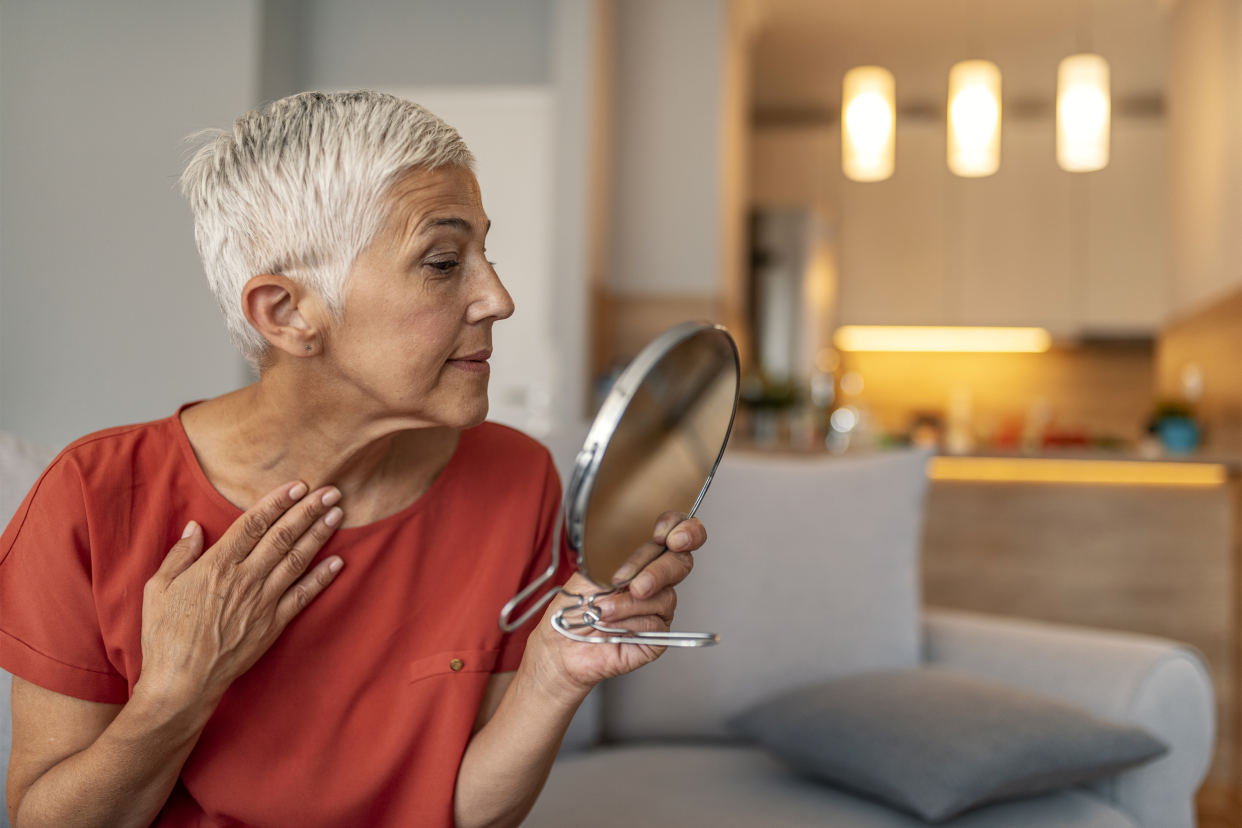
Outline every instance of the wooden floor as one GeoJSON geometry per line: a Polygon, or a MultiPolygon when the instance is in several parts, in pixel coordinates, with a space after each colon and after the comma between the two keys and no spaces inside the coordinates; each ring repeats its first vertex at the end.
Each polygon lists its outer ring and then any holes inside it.
{"type": "Polygon", "coordinates": [[[1199,828],[1239,828],[1242,824],[1242,805],[1236,788],[1207,784],[1200,790],[1198,801],[1199,828]]]}
{"type": "Polygon", "coordinates": [[[1228,485],[1210,489],[1034,484],[935,482],[930,489],[924,537],[924,593],[927,604],[1159,635],[1190,643],[1206,655],[1217,695],[1219,732],[1216,756],[1200,796],[1201,826],[1242,828],[1242,766],[1239,762],[1239,656],[1238,487],[1236,478],[1228,485]]]}

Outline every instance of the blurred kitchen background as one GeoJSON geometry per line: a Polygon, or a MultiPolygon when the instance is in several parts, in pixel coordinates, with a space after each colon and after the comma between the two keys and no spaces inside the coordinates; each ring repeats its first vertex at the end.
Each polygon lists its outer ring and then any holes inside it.
{"type": "Polygon", "coordinates": [[[459,128],[478,156],[485,203],[495,225],[488,243],[519,311],[496,328],[491,417],[542,437],[582,427],[620,369],[659,331],[691,317],[728,324],[744,351],[744,401],[731,451],[852,453],[913,444],[935,448],[924,548],[924,592],[930,603],[1161,634],[1196,644],[1210,660],[1220,700],[1220,749],[1201,796],[1201,824],[1242,826],[1239,694],[1239,468],[1242,461],[1242,0],[213,0],[6,0],[0,7],[0,429],[51,446],[107,426],[168,416],[183,402],[223,393],[252,379],[229,344],[194,250],[191,217],[175,186],[193,131],[222,126],[258,103],[307,89],[380,88],[421,102],[459,128]]]}

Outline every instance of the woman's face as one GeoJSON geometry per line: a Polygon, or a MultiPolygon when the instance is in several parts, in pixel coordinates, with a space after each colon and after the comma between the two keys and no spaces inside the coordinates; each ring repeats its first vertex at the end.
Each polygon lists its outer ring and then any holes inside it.
{"type": "Polygon", "coordinates": [[[391,210],[387,226],[355,263],[346,286],[343,319],[328,326],[324,354],[338,377],[375,403],[377,414],[464,429],[482,422],[488,411],[487,393],[492,324],[513,314],[514,304],[485,255],[485,240],[489,227],[476,177],[466,168],[451,166],[430,171],[415,170],[396,184],[391,194],[391,210]]]}

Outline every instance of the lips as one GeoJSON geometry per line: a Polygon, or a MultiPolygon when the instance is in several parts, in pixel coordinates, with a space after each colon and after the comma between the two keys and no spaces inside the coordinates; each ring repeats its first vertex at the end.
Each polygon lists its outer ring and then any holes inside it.
{"type": "Polygon", "coordinates": [[[490,373],[490,366],[487,361],[491,354],[491,350],[481,350],[471,354],[447,360],[447,364],[454,367],[471,373],[484,374],[490,373]]]}

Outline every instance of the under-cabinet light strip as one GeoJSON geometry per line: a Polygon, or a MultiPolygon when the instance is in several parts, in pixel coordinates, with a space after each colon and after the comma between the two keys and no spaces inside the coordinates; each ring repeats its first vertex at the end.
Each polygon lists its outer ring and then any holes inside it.
{"type": "Polygon", "coordinates": [[[938,456],[930,460],[926,471],[932,480],[946,481],[1100,484],[1210,487],[1223,484],[1227,478],[1225,465],[1205,463],[1034,458],[952,457],[938,456]]]}
{"type": "Polygon", "coordinates": [[[949,327],[927,326],[859,326],[851,325],[838,328],[834,335],[834,344],[842,351],[933,352],[1015,352],[1035,353],[1047,351],[1051,345],[1051,336],[1044,328],[1028,327],[949,327]]]}

